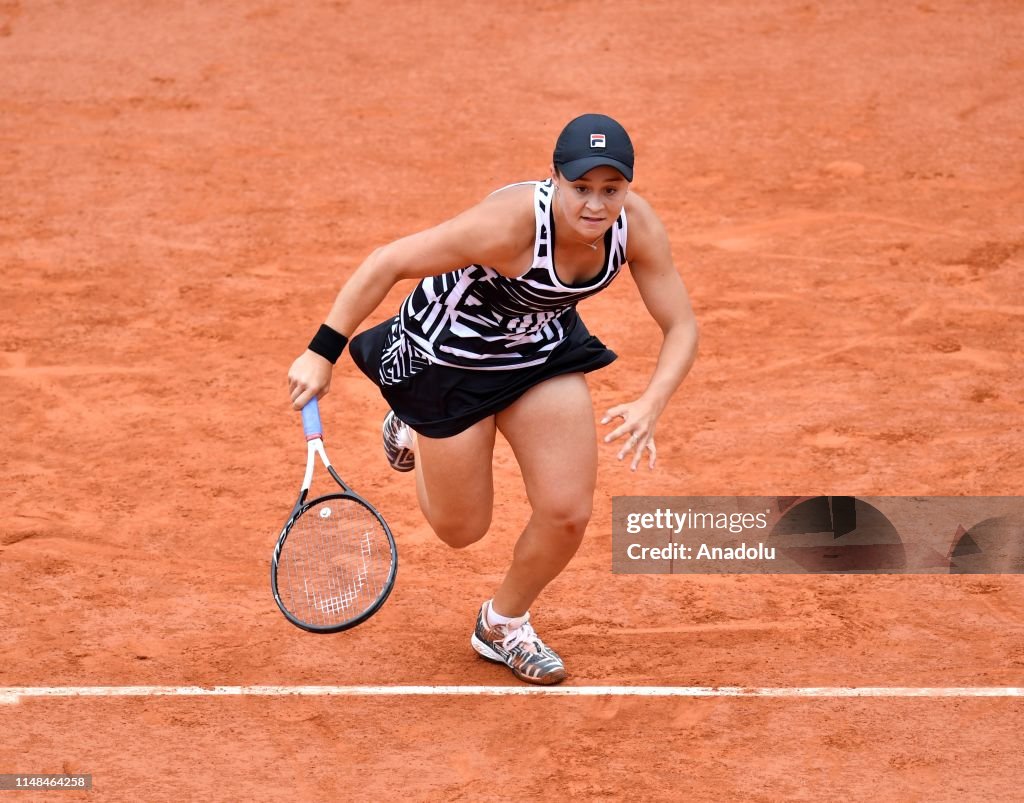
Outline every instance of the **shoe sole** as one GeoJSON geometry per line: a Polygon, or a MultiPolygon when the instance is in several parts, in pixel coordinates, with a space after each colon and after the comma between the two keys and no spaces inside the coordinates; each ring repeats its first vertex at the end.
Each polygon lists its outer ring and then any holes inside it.
{"type": "Polygon", "coordinates": [[[415,470],[415,453],[403,448],[394,461],[389,461],[389,463],[394,470],[401,472],[409,472],[415,470]]]}
{"type": "Polygon", "coordinates": [[[553,685],[563,681],[568,675],[563,671],[561,677],[556,676],[549,678],[538,678],[525,676],[509,665],[495,652],[477,637],[474,632],[471,638],[471,644],[476,652],[486,660],[503,665],[510,669],[514,676],[520,680],[529,683],[537,685],[553,685]]]}
{"type": "Polygon", "coordinates": [[[474,634],[471,636],[471,643],[474,649],[484,658],[492,662],[504,664],[504,660],[496,653],[492,650],[474,634]]]}

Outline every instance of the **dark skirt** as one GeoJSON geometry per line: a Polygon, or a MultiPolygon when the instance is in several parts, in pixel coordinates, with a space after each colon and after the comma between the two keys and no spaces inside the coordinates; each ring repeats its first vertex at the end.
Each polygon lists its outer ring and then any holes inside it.
{"type": "Polygon", "coordinates": [[[396,384],[381,384],[380,362],[394,319],[390,319],[352,338],[349,351],[355,364],[378,386],[382,395],[398,418],[426,437],[441,438],[453,436],[510,405],[532,387],[550,378],[569,373],[588,372],[607,366],[618,356],[589,332],[578,315],[565,339],[543,364],[519,369],[477,370],[453,367],[431,363],[414,375],[396,384]]]}

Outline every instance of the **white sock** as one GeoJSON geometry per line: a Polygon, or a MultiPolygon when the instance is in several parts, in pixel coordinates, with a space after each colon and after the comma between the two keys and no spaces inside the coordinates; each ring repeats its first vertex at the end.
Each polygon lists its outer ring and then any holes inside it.
{"type": "Polygon", "coordinates": [[[488,625],[493,627],[495,626],[507,624],[517,617],[507,617],[497,613],[493,607],[493,600],[490,600],[487,606],[485,615],[488,625]]]}
{"type": "Polygon", "coordinates": [[[415,452],[415,433],[408,425],[403,422],[400,428],[396,438],[398,445],[411,451],[415,452]]]}

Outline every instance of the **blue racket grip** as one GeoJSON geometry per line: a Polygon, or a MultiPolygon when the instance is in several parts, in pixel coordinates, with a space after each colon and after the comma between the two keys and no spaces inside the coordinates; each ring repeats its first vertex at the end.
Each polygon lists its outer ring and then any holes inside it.
{"type": "Polygon", "coordinates": [[[301,413],[304,432],[307,440],[310,440],[322,437],[323,432],[320,418],[318,402],[314,396],[302,409],[301,413]]]}

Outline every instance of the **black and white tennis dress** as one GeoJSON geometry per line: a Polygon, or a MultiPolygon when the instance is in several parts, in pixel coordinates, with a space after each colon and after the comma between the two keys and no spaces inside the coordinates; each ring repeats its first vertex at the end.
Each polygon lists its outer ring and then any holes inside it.
{"type": "Polygon", "coordinates": [[[610,364],[617,356],[588,331],[576,310],[577,303],[607,287],[625,263],[627,226],[624,208],[604,237],[604,267],[593,279],[577,284],[565,284],[558,278],[553,261],[555,231],[551,205],[554,189],[551,180],[522,183],[533,184],[536,228],[533,262],[524,275],[507,278],[490,267],[475,264],[423,279],[405,300],[398,315],[354,337],[349,348],[356,365],[375,382],[398,418],[426,437],[449,437],[506,407],[533,386],[556,375],[592,371],[610,364]]]}

